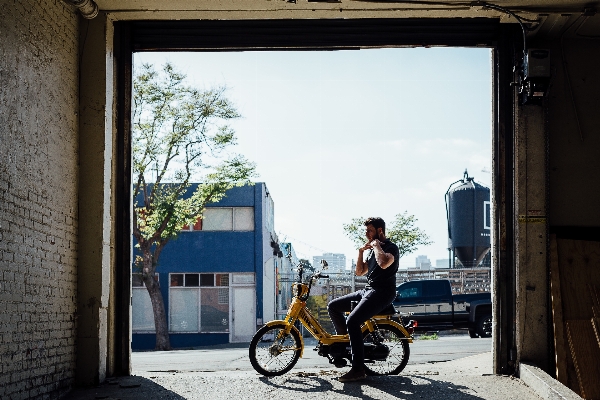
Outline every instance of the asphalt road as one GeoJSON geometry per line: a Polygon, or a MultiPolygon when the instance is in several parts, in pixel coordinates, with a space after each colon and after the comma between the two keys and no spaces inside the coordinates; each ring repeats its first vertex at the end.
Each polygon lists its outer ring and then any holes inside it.
{"type": "MultiPolygon", "coordinates": [[[[248,343],[217,346],[210,346],[189,350],[177,350],[166,352],[133,352],[132,358],[133,373],[154,372],[207,372],[230,371],[249,371],[253,370],[248,358],[248,343]]],[[[410,356],[408,365],[444,362],[491,351],[492,342],[490,338],[482,339],[483,338],[471,339],[467,333],[461,334],[443,334],[436,340],[415,340],[410,346],[410,356]]],[[[333,365],[329,364],[327,359],[318,355],[313,349],[317,342],[312,338],[305,338],[305,348],[303,356],[298,362],[295,368],[329,368],[336,369],[333,365]]]]}

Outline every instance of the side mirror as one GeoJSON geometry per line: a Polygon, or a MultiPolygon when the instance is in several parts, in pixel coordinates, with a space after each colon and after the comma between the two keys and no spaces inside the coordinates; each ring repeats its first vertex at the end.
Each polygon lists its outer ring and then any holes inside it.
{"type": "Polygon", "coordinates": [[[320,264],[321,264],[321,268],[323,269],[327,269],[328,265],[328,263],[323,259],[321,259],[320,264]]]}

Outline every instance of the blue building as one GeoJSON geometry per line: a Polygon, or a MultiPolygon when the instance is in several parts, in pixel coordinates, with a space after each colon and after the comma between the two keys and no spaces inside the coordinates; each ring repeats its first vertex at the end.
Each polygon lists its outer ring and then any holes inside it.
{"type": "MultiPolygon", "coordinates": [[[[273,201],[264,183],[256,183],[251,186],[237,187],[230,190],[222,200],[207,207],[203,215],[194,226],[186,227],[178,236],[166,245],[160,257],[157,276],[165,303],[172,347],[177,348],[249,341],[260,325],[275,318],[276,308],[276,269],[281,266],[282,255],[274,229],[273,201]]],[[[155,345],[154,320],[149,296],[138,274],[133,273],[132,281],[132,350],[153,349],[155,345]]]]}

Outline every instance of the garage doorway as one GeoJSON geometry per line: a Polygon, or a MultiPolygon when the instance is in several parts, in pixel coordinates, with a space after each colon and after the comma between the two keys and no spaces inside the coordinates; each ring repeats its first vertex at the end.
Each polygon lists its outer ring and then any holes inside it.
{"type": "MultiPolygon", "coordinates": [[[[186,22],[136,22],[115,24],[120,51],[120,93],[125,93],[131,82],[131,53],[138,51],[165,51],[182,50],[205,51],[232,51],[248,49],[258,50],[262,49],[281,50],[290,48],[329,50],[374,47],[403,46],[463,46],[492,48],[494,55],[493,71],[494,75],[493,92],[493,160],[492,165],[494,197],[492,201],[495,218],[493,230],[495,238],[511,238],[512,229],[506,211],[510,209],[512,148],[511,143],[512,134],[511,113],[504,112],[513,104],[504,85],[511,80],[509,71],[514,51],[509,45],[512,41],[504,38],[514,33],[491,20],[458,21],[454,20],[438,20],[434,22],[423,20],[331,20],[312,21],[208,21],[186,22]]],[[[514,347],[513,324],[508,322],[514,320],[514,291],[513,252],[511,248],[495,246],[494,252],[496,280],[502,279],[502,285],[494,287],[498,303],[503,305],[495,308],[497,323],[495,350],[495,371],[505,371],[508,365],[510,350],[514,347]]],[[[123,160],[128,156],[127,96],[123,95],[120,129],[120,134],[124,141],[123,160]]],[[[127,163],[122,161],[123,170],[127,172],[127,163]]],[[[128,312],[125,305],[123,311],[128,312]]]]}

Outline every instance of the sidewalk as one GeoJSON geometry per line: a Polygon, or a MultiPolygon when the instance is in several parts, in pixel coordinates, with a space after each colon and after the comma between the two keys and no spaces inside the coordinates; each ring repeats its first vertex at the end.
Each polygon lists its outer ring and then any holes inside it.
{"type": "Polygon", "coordinates": [[[177,399],[271,399],[291,396],[312,399],[407,399],[411,400],[424,399],[472,400],[479,399],[501,400],[518,399],[562,398],[558,397],[539,396],[519,378],[491,374],[492,355],[488,352],[451,361],[428,364],[409,365],[399,376],[370,377],[359,383],[339,383],[336,378],[347,369],[326,368],[296,368],[282,376],[268,378],[258,374],[253,370],[235,370],[206,372],[211,369],[207,364],[205,370],[182,372],[171,370],[134,372],[135,376],[112,379],[96,388],[74,390],[67,396],[66,400],[103,399],[135,399],[154,400],[177,399]]]}

